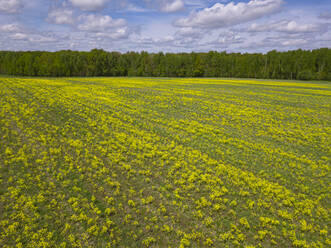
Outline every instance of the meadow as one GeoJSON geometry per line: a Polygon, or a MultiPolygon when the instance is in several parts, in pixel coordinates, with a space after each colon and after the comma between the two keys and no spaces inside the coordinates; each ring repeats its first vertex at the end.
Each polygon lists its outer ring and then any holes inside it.
{"type": "Polygon", "coordinates": [[[0,247],[211,247],[331,247],[331,205],[330,198],[331,118],[331,82],[269,81],[247,79],[113,78],[28,78],[0,77],[0,247]]]}

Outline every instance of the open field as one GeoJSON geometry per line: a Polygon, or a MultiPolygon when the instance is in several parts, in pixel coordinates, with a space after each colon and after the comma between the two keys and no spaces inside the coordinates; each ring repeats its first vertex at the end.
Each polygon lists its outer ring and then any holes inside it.
{"type": "Polygon", "coordinates": [[[25,78],[0,78],[0,247],[330,247],[331,207],[330,191],[331,125],[331,83],[288,82],[218,79],[126,78],[69,78],[55,79],[25,78]]]}

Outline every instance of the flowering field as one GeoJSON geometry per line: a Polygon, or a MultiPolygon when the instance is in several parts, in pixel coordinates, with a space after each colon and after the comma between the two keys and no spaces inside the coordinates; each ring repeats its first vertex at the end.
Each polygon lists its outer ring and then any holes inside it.
{"type": "Polygon", "coordinates": [[[331,83],[317,83],[207,79],[113,78],[65,78],[61,79],[13,78],[1,77],[0,85],[0,247],[330,247],[331,208],[330,175],[331,140],[331,83]]]}

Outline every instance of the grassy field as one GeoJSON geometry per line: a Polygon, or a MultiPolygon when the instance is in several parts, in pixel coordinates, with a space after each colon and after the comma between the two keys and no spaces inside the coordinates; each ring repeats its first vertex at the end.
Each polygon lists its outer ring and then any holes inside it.
{"type": "Polygon", "coordinates": [[[331,117],[331,83],[289,82],[219,79],[117,78],[73,78],[53,79],[1,77],[0,85],[0,247],[330,247],[331,207],[330,197],[331,117]]]}

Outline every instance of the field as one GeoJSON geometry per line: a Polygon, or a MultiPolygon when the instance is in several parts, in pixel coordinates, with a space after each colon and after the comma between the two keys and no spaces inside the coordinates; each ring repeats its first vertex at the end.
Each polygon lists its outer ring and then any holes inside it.
{"type": "Polygon", "coordinates": [[[0,247],[251,247],[330,247],[331,207],[330,197],[331,119],[331,84],[326,82],[288,82],[223,79],[120,78],[67,78],[53,79],[0,77],[0,247]]]}

